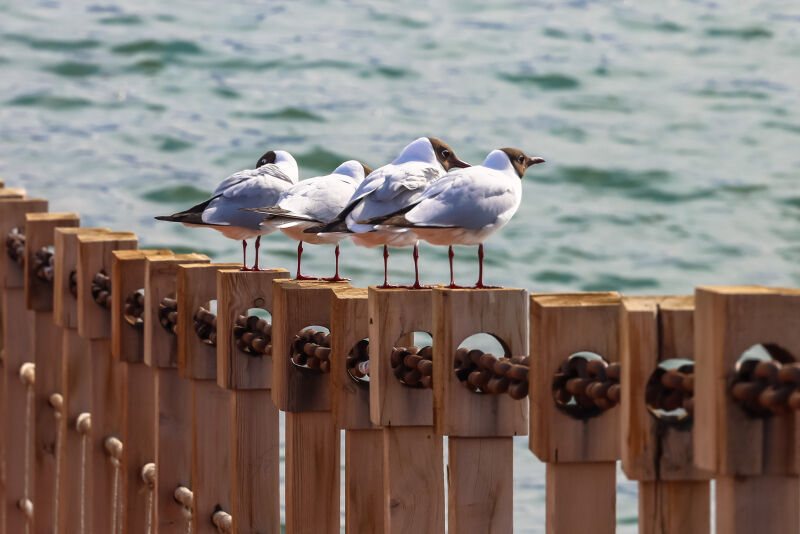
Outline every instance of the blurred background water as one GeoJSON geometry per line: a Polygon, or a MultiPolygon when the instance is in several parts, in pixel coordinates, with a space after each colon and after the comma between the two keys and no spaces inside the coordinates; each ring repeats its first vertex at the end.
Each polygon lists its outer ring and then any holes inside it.
{"type": "MultiPolygon", "coordinates": [[[[52,211],[79,211],[83,225],[136,231],[143,245],[206,252],[217,260],[240,260],[240,246],[210,231],[154,222],[153,218],[203,200],[219,180],[239,169],[250,168],[266,149],[287,149],[297,157],[303,177],[326,173],[343,160],[357,157],[375,168],[391,160],[406,143],[422,134],[444,138],[463,159],[477,164],[494,147],[515,146],[548,160],[525,175],[523,204],[510,225],[487,242],[487,282],[537,290],[619,290],[630,294],[687,293],[700,284],[800,285],[800,189],[800,5],[790,1],[667,1],[648,4],[618,1],[522,2],[439,1],[430,3],[358,2],[155,1],[120,2],[3,0],[0,9],[0,174],[9,184],[50,199],[52,211]]],[[[518,532],[543,532],[544,469],[517,440],[515,513],[518,532]]],[[[360,286],[381,279],[380,254],[343,245],[343,272],[360,286]]],[[[294,267],[295,244],[278,234],[265,237],[261,265],[294,267]]],[[[422,245],[423,281],[442,282],[447,279],[446,251],[422,245]]],[[[620,531],[636,531],[635,485],[623,481],[618,492],[620,531]]],[[[332,269],[332,249],[310,246],[306,248],[307,273],[328,274],[332,269]]],[[[465,284],[476,277],[475,249],[458,248],[456,279],[465,284]]],[[[394,281],[411,280],[411,253],[395,250],[390,273],[394,281]]]]}

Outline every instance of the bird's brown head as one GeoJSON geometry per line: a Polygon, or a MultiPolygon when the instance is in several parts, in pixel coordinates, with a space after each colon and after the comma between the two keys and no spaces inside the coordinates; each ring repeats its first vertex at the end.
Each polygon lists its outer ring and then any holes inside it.
{"type": "Polygon", "coordinates": [[[258,161],[256,167],[257,168],[267,164],[274,164],[276,160],[276,153],[273,151],[269,151],[264,154],[261,157],[258,161]]]}
{"type": "Polygon", "coordinates": [[[470,166],[468,163],[464,162],[457,157],[451,147],[437,138],[427,137],[433,147],[434,153],[437,159],[446,171],[449,171],[453,167],[465,168],[470,166]]]}
{"type": "Polygon", "coordinates": [[[502,148],[501,150],[506,153],[512,165],[520,178],[522,178],[529,167],[536,164],[545,163],[544,159],[540,157],[529,157],[519,149],[511,148],[502,148]]]}

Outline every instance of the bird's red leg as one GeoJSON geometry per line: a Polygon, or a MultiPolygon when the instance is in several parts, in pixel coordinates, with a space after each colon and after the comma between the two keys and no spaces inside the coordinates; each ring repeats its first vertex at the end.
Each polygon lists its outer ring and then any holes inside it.
{"type": "Polygon", "coordinates": [[[259,266],[259,254],[260,242],[261,236],[260,235],[256,237],[255,246],[255,261],[254,265],[252,269],[254,271],[260,271],[259,266]]]}
{"type": "Polygon", "coordinates": [[[479,289],[487,289],[496,288],[500,286],[488,286],[483,284],[483,269],[484,251],[483,244],[480,244],[478,249],[479,267],[479,276],[478,281],[474,288],[479,289]]]}
{"type": "Polygon", "coordinates": [[[450,283],[448,288],[453,289],[459,289],[464,288],[455,284],[454,279],[454,269],[453,265],[454,253],[452,245],[450,245],[448,251],[449,262],[450,270],[450,283]]]}
{"type": "Polygon", "coordinates": [[[316,278],[304,276],[301,273],[301,259],[303,251],[302,241],[300,241],[298,245],[297,254],[297,267],[296,280],[312,280],[316,278]]]}
{"type": "Polygon", "coordinates": [[[246,240],[242,240],[243,252],[243,261],[241,270],[244,271],[249,271],[250,269],[246,267],[246,251],[247,245],[246,240]]]}
{"type": "Polygon", "coordinates": [[[420,284],[419,277],[419,273],[418,262],[419,258],[418,243],[414,243],[413,254],[415,274],[415,280],[414,284],[409,289],[421,289],[424,287],[420,284]]]}
{"type": "Polygon", "coordinates": [[[383,285],[377,287],[383,289],[392,289],[396,288],[407,287],[408,286],[404,286],[390,285],[388,282],[388,261],[389,255],[388,246],[384,245],[383,255],[384,263],[384,281],[383,285]]]}
{"type": "Polygon", "coordinates": [[[337,242],[335,249],[335,263],[336,267],[335,276],[323,279],[330,282],[347,281],[350,279],[340,277],[339,272],[339,262],[340,250],[340,246],[337,242]]]}

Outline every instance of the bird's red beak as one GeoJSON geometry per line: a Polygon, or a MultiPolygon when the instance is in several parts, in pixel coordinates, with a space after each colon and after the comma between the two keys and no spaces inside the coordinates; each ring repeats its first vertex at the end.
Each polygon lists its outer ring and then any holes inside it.
{"type": "Polygon", "coordinates": [[[532,157],[534,158],[529,158],[527,163],[528,165],[529,166],[537,164],[544,163],[545,161],[543,158],[539,157],[532,157]]]}
{"type": "Polygon", "coordinates": [[[471,165],[459,159],[457,159],[450,165],[453,167],[463,168],[467,168],[471,165]]]}

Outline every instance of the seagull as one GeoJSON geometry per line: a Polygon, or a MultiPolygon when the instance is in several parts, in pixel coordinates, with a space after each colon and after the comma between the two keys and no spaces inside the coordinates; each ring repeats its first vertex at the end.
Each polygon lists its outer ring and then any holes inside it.
{"type": "Polygon", "coordinates": [[[260,227],[263,215],[242,210],[242,208],[250,208],[275,205],[282,193],[298,182],[298,168],[295,160],[286,150],[267,151],[258,161],[255,169],[243,170],[233,174],[224,180],[218,185],[211,198],[187,210],[167,216],[156,216],[156,220],[161,220],[182,223],[186,226],[201,226],[215,229],[228,238],[242,241],[243,253],[243,270],[251,270],[246,267],[246,240],[255,237],[255,262],[252,270],[259,271],[258,254],[261,236],[276,230],[260,227]]]}
{"type": "Polygon", "coordinates": [[[251,211],[267,214],[261,224],[262,228],[278,228],[286,235],[298,242],[296,279],[315,279],[301,274],[301,259],[304,241],[314,244],[335,244],[336,271],[333,277],[325,278],[326,281],[343,281],[348,280],[339,276],[339,256],[340,252],[339,241],[347,235],[340,233],[309,234],[303,232],[307,228],[327,223],[343,210],[359,184],[373,171],[364,164],[355,160],[350,160],[341,164],[328,175],[305,179],[282,193],[275,206],[251,209],[251,211]]]}
{"type": "Polygon", "coordinates": [[[388,216],[373,218],[358,222],[376,226],[379,230],[392,231],[401,234],[411,233],[433,245],[447,245],[450,265],[450,288],[458,288],[454,281],[453,264],[453,245],[478,246],[479,277],[475,288],[487,288],[483,283],[483,241],[508,223],[519,207],[522,193],[521,179],[529,167],[546,161],[540,157],[529,157],[520,150],[512,148],[503,148],[491,151],[482,164],[450,171],[426,189],[414,203],[388,216]]]}
{"type": "Polygon", "coordinates": [[[411,288],[422,288],[419,282],[417,237],[411,232],[405,233],[389,232],[378,229],[373,225],[357,222],[367,219],[393,214],[416,202],[428,186],[452,168],[470,166],[457,158],[451,147],[439,139],[431,137],[420,137],[405,147],[394,161],[371,172],[359,186],[343,210],[328,224],[306,228],[305,233],[350,233],[355,244],[369,248],[383,245],[384,271],[384,282],[381,288],[390,288],[388,281],[388,246],[414,246],[415,284],[411,288]]]}

